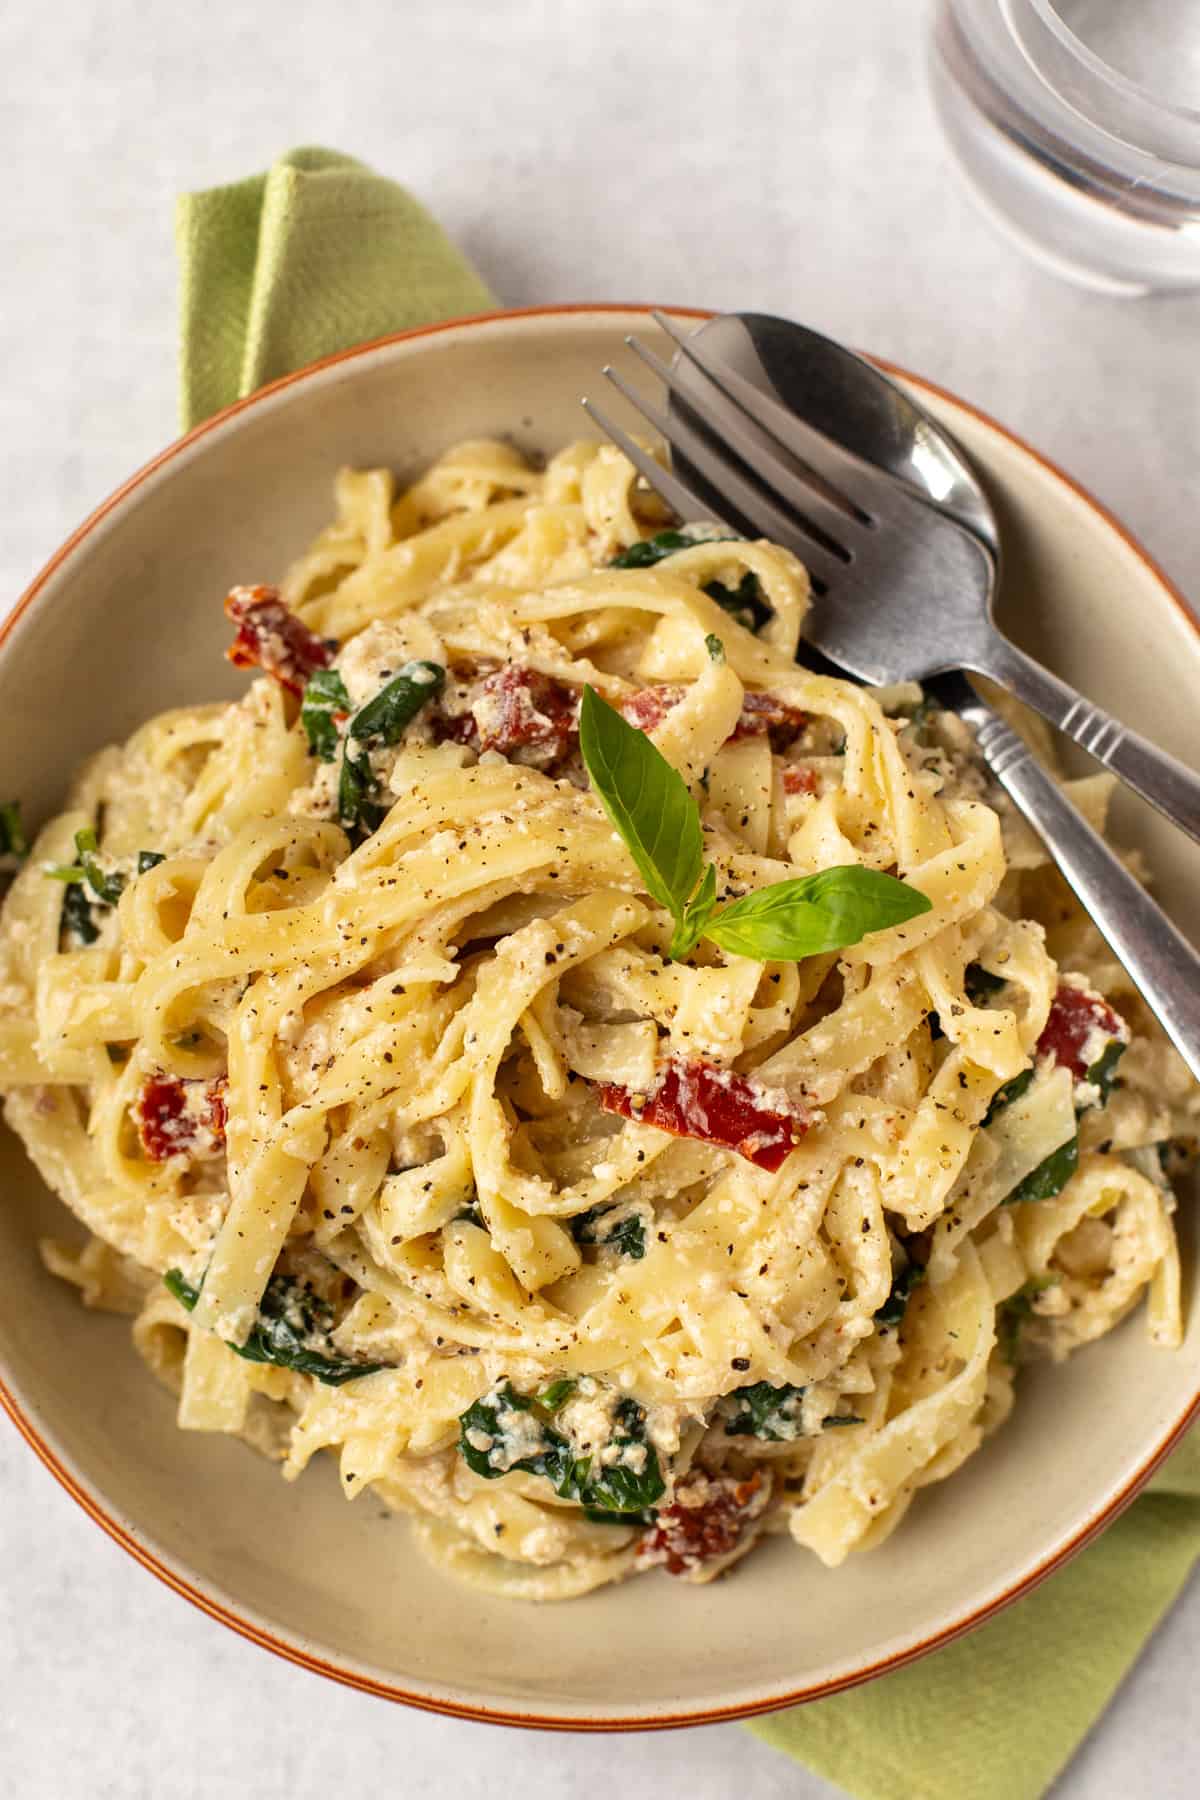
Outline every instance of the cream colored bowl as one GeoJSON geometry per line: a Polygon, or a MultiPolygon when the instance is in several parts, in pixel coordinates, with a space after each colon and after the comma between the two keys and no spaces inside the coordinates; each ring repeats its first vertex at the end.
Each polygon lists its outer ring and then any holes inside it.
{"type": "MultiPolygon", "coordinates": [[[[729,1579],[695,1589],[657,1573],[567,1604],[535,1608],[459,1589],[422,1562],[402,1519],[385,1518],[368,1497],[348,1506],[328,1466],[291,1485],[239,1443],[175,1430],[172,1403],[134,1355],[124,1321],[89,1314],[39,1266],[35,1238],[71,1225],[6,1137],[0,1235],[6,1290],[0,1316],[0,1397],[34,1449],[95,1519],[147,1567],[214,1616],[283,1655],[350,1684],[425,1707],[508,1722],[576,1727],[654,1726],[747,1714],[831,1691],[933,1648],[1017,1596],[1088,1539],[1136,1490],[1200,1405],[1200,1309],[1193,1291],[1186,1345],[1176,1354],[1150,1349],[1139,1317],[1065,1367],[1024,1373],[1014,1419],[959,1475],[921,1496],[885,1547],[831,1572],[783,1539],[758,1551],[729,1579]]],[[[556,308],[435,327],[353,351],[279,384],[203,426],[137,475],[72,537],[30,589],[0,643],[0,716],[8,723],[4,795],[20,793],[34,821],[58,804],[76,762],[162,708],[241,689],[220,655],[228,636],[219,601],[231,583],[271,580],[330,515],[332,474],[341,464],[388,464],[406,474],[461,437],[510,433],[521,445],[549,449],[583,432],[579,401],[605,361],[622,361],[624,332],[656,333],[640,309],[556,308]]],[[[1132,541],[1085,494],[986,418],[916,380],[912,388],[957,434],[989,480],[1009,560],[1004,612],[1016,635],[1091,694],[1183,756],[1195,757],[1200,638],[1170,586],[1132,541]]],[[[1183,924],[1200,925],[1200,852],[1133,803],[1120,821],[1144,848],[1183,924]]]]}

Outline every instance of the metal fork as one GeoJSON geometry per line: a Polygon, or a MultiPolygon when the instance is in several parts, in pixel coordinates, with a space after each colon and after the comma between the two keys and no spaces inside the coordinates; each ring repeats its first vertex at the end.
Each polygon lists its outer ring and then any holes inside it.
{"type": "MultiPolygon", "coordinates": [[[[758,448],[756,410],[762,404],[785,416],[770,427],[774,439],[785,425],[804,470],[779,468],[774,496],[766,494],[690,422],[644,401],[613,369],[603,371],[664,439],[706,477],[703,498],[674,469],[666,469],[588,398],[583,403],[589,414],[682,520],[714,519],[740,535],[749,527],[793,548],[836,601],[815,634],[806,620],[805,635],[828,658],[862,679],[877,682],[924,678],[938,700],[966,719],[995,775],[1049,847],[1059,867],[1198,1080],[1200,1076],[1200,956],[1031,754],[1027,745],[978,695],[957,668],[929,680],[934,668],[947,669],[945,656],[915,660],[921,674],[909,674],[913,661],[879,663],[872,659],[878,646],[904,645],[896,627],[894,595],[900,546],[907,544],[909,576],[915,563],[911,548],[936,520],[929,506],[911,496],[900,481],[838,445],[738,376],[736,394],[746,416],[735,421],[734,447],[758,448]],[[842,536],[859,545],[869,529],[872,553],[847,556],[842,536]],[[804,510],[800,519],[780,501],[794,495],[804,510]],[[815,494],[809,470],[814,471],[826,491],[815,494]],[[713,509],[712,492],[725,498],[724,508],[713,509]]],[[[960,580],[988,551],[967,530],[954,526],[957,536],[939,538],[948,547],[921,572],[920,601],[937,618],[942,582],[960,580]]],[[[629,345],[676,393],[681,387],[675,371],[631,337],[629,345]]],[[[689,346],[670,321],[655,315],[686,355],[689,346]]],[[[720,392],[725,393],[729,372],[722,370],[720,392]]],[[[694,391],[687,389],[687,406],[695,408],[694,391]]]]}
{"type": "MultiPolygon", "coordinates": [[[[1200,776],[1087,701],[999,633],[991,614],[996,564],[976,536],[897,482],[881,479],[878,471],[768,395],[662,314],[653,315],[680,350],[672,367],[632,337],[629,346],[678,399],[669,415],[640,395],[611,367],[603,372],[704,482],[723,496],[728,526],[782,543],[803,557],[818,595],[805,629],[808,640],[842,667],[872,684],[925,679],[949,669],[965,669],[987,675],[1047,718],[1174,822],[1200,842],[1200,776]],[[887,602],[863,607],[863,590],[887,602]]],[[[613,436],[614,426],[590,405],[592,416],[613,436]]],[[[672,475],[677,506],[684,497],[684,484],[672,475]]]]}

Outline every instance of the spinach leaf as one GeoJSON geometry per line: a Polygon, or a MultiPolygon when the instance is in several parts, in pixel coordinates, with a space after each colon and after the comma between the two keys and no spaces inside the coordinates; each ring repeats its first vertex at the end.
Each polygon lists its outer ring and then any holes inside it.
{"type": "Polygon", "coordinates": [[[577,1244],[611,1247],[632,1260],[641,1260],[645,1254],[645,1232],[642,1218],[637,1213],[629,1213],[605,1226],[605,1218],[614,1211],[614,1202],[602,1202],[569,1220],[571,1236],[577,1244]]]}
{"type": "Polygon", "coordinates": [[[579,1383],[574,1377],[560,1377],[553,1381],[536,1395],[536,1403],[545,1410],[551,1413],[556,1412],[575,1392],[579,1383]]]}
{"type": "MultiPolygon", "coordinates": [[[[772,610],[763,597],[760,583],[753,571],[745,571],[735,588],[716,579],[703,585],[703,591],[747,629],[755,633],[771,618],[772,610]]],[[[650,567],[678,551],[694,548],[700,543],[742,541],[729,534],[712,537],[698,537],[676,530],[664,530],[623,550],[612,561],[611,567],[630,569],[650,567]]]]}
{"type": "Polygon", "coordinates": [[[370,762],[369,753],[360,758],[354,755],[351,744],[347,742],[344,747],[338,782],[337,810],[340,823],[349,829],[361,827],[369,834],[377,830],[388,810],[376,797],[380,791],[378,781],[370,762]]]}
{"type": "Polygon", "coordinates": [[[557,1495],[605,1515],[634,1513],[651,1506],[666,1491],[655,1451],[644,1439],[645,1412],[636,1401],[625,1397],[615,1409],[609,1448],[637,1451],[635,1456],[597,1465],[593,1474],[594,1455],[577,1457],[568,1438],[547,1421],[534,1398],[521,1394],[506,1380],[463,1412],[460,1418],[459,1450],[469,1468],[488,1481],[516,1470],[548,1479],[557,1495]],[[513,1429],[508,1420],[512,1414],[531,1415],[521,1428],[519,1441],[526,1454],[513,1458],[513,1429]]]}
{"type": "Polygon", "coordinates": [[[437,696],[444,682],[445,670],[441,665],[426,661],[411,661],[350,719],[343,748],[338,788],[338,817],[346,828],[363,828],[368,834],[378,829],[388,809],[380,800],[381,789],[370,760],[370,747],[396,744],[407,726],[425,704],[437,696]],[[354,745],[362,746],[361,754],[355,753],[354,745]]]}
{"type": "Polygon", "coordinates": [[[1077,1133],[1047,1157],[1006,1196],[1000,1204],[1008,1205],[1043,1200],[1056,1197],[1077,1169],[1079,1157],[1079,1140],[1077,1133]]]}
{"type": "MultiPolygon", "coordinates": [[[[313,1376],[325,1385],[338,1386],[384,1368],[385,1364],[358,1362],[338,1356],[329,1336],[333,1320],[332,1308],[308,1287],[288,1276],[272,1276],[260,1303],[258,1317],[244,1344],[228,1346],[246,1360],[286,1368],[313,1376]]],[[[194,1310],[201,1290],[187,1282],[179,1269],[170,1269],[163,1275],[164,1284],[188,1311],[194,1310]]]]}
{"type": "Polygon", "coordinates": [[[335,714],[349,715],[353,707],[340,674],[335,668],[316,671],[309,679],[302,698],[301,721],[306,734],[311,752],[323,762],[329,763],[336,759],[339,737],[335,714]]]}
{"type": "Polygon", "coordinates": [[[65,889],[61,914],[61,929],[68,939],[85,946],[96,942],[101,934],[93,916],[92,907],[82,884],[72,884],[65,889]]]}
{"type": "Polygon", "coordinates": [[[355,713],[348,726],[348,735],[361,742],[374,741],[389,745],[398,742],[406,727],[426,703],[438,695],[445,681],[445,668],[428,660],[409,661],[374,697],[355,713]]]}
{"type": "Polygon", "coordinates": [[[1112,1039],[1096,1062],[1087,1069],[1086,1080],[1100,1091],[1099,1107],[1105,1106],[1118,1082],[1115,1069],[1127,1046],[1120,1039],[1112,1039]]]}
{"type": "Polygon", "coordinates": [[[984,1000],[1001,989],[1006,985],[1005,979],[994,974],[978,963],[974,963],[965,968],[964,987],[967,998],[976,1006],[981,1005],[984,1000]]]}
{"type": "Polygon", "coordinates": [[[874,1320],[881,1325],[893,1326],[901,1323],[911,1294],[926,1278],[926,1269],[921,1265],[910,1261],[903,1270],[895,1274],[888,1297],[874,1314],[874,1320]]]}
{"type": "Polygon", "coordinates": [[[757,575],[752,571],[746,571],[735,588],[717,580],[704,584],[703,591],[748,630],[757,634],[773,615],[773,610],[764,598],[757,575]]]}
{"type": "Polygon", "coordinates": [[[10,858],[19,863],[28,855],[29,846],[21,819],[19,802],[0,803],[0,857],[10,858]]]}
{"type": "Polygon", "coordinates": [[[1034,1070],[1030,1067],[1003,1085],[996,1092],[982,1121],[982,1128],[990,1125],[1001,1111],[1024,1094],[1033,1080],[1034,1070]]]}
{"type": "Polygon", "coordinates": [[[70,884],[86,884],[98,901],[108,906],[116,906],[125,885],[124,877],[118,873],[105,871],[99,860],[99,847],[95,829],[86,826],[75,833],[74,839],[78,860],[77,864],[66,866],[47,865],[45,872],[48,877],[70,884]]]}
{"type": "Polygon", "coordinates": [[[1052,1276],[1030,1278],[1019,1290],[1000,1304],[997,1310],[997,1342],[1004,1358],[1011,1366],[1016,1364],[1021,1334],[1026,1323],[1035,1316],[1032,1302],[1037,1295],[1056,1284],[1056,1278],[1052,1276]]]}
{"type": "Polygon", "coordinates": [[[677,551],[692,548],[701,541],[677,530],[665,530],[655,534],[652,538],[634,543],[623,550],[612,559],[611,568],[632,569],[650,567],[677,551]]]}
{"type": "Polygon", "coordinates": [[[842,866],[759,890],[718,909],[715,866],[704,866],[700,814],[684,782],[653,743],[587,685],[582,696],[580,747],[593,789],[639,870],[647,892],[670,912],[675,922],[669,955],[682,957],[703,935],[731,953],[759,960],[795,960],[855,943],[870,932],[888,928],[932,910],[926,895],[889,875],[857,865],[842,866]]]}
{"type": "Polygon", "coordinates": [[[775,1386],[764,1380],[734,1390],[720,1402],[725,1433],[730,1436],[753,1436],[770,1442],[790,1442],[804,1436],[801,1411],[805,1388],[789,1384],[775,1386]]]}

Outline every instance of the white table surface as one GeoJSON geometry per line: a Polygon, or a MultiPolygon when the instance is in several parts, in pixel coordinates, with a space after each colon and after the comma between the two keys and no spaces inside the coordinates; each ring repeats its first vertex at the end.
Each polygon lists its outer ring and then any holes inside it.
{"type": "MultiPolygon", "coordinates": [[[[978,217],[944,156],[923,86],[922,0],[430,0],[310,0],[152,7],[139,0],[26,4],[1,9],[0,365],[4,372],[4,427],[0,442],[0,606],[6,606],[84,512],[174,433],[175,293],[170,210],[176,190],[236,178],[298,142],[337,145],[406,181],[438,214],[507,304],[571,298],[676,301],[788,313],[927,374],[997,415],[1059,461],[1122,515],[1188,592],[1200,594],[1195,484],[1200,465],[1200,301],[1113,302],[1071,290],[1026,263],[978,217]]],[[[184,1605],[99,1534],[5,1425],[0,1429],[0,1780],[24,1800],[216,1800],[243,1795],[304,1800],[357,1791],[476,1800],[503,1788],[528,1800],[612,1792],[628,1800],[826,1797],[834,1791],[734,1726],[620,1738],[523,1734],[426,1716],[339,1688],[263,1654],[184,1605]]],[[[1192,1585],[1057,1790],[1057,1800],[1196,1795],[1193,1674],[1200,1656],[1200,1587],[1192,1585]]]]}

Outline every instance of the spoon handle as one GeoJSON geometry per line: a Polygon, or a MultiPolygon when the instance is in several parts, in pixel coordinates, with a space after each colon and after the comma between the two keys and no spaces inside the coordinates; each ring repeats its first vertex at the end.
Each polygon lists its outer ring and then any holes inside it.
{"type": "Polygon", "coordinates": [[[981,750],[993,772],[1046,843],[1059,867],[1196,1077],[1200,1080],[1200,956],[1097,832],[1085,820],[1033,756],[1025,742],[972,690],[956,692],[955,707],[974,730],[981,750]]]}
{"type": "Polygon", "coordinates": [[[986,665],[978,668],[1055,725],[1195,840],[1200,841],[1200,777],[1172,755],[1160,749],[1081,696],[1068,685],[997,633],[988,644],[986,665]]]}

